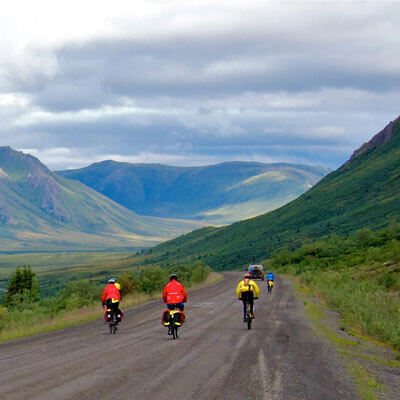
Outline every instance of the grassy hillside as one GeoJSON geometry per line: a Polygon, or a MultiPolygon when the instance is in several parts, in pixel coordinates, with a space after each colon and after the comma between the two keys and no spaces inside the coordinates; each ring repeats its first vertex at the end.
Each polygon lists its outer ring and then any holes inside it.
{"type": "Polygon", "coordinates": [[[279,209],[261,216],[220,228],[204,228],[155,247],[147,257],[147,261],[167,264],[176,260],[201,259],[214,268],[219,269],[232,269],[270,256],[272,252],[284,246],[295,248],[309,238],[316,238],[333,233],[344,234],[366,227],[377,229],[384,227],[390,222],[400,220],[400,118],[393,125],[393,134],[390,140],[380,145],[372,145],[360,154],[354,157],[337,170],[331,173],[297,199],[279,209]]]}
{"type": "Polygon", "coordinates": [[[341,318],[341,326],[351,333],[372,336],[380,341],[389,343],[400,351],[400,224],[393,224],[387,228],[374,232],[365,228],[347,237],[335,236],[321,240],[305,243],[295,251],[281,251],[265,262],[267,268],[296,275],[317,295],[324,297],[330,307],[340,312],[341,318]]]}
{"type": "Polygon", "coordinates": [[[321,179],[328,171],[320,167],[289,164],[266,164],[250,162],[233,162],[201,167],[177,167],[155,164],[133,164],[104,161],[79,170],[71,170],[58,172],[62,176],[80,181],[128,208],[140,214],[161,217],[170,217],[202,220],[214,224],[224,224],[257,215],[278,207],[294,199],[321,179]]]}
{"type": "Polygon", "coordinates": [[[138,215],[79,182],[67,179],[51,172],[34,157],[15,151],[8,147],[1,147],[0,155],[0,251],[29,250],[92,249],[133,248],[147,247],[201,226],[197,223],[188,221],[147,217],[138,215]]]}

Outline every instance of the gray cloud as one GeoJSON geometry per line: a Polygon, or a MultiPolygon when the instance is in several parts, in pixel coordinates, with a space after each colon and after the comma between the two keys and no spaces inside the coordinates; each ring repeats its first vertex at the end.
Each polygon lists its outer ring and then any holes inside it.
{"type": "Polygon", "coordinates": [[[0,116],[5,123],[0,128],[0,143],[34,151],[54,168],[85,165],[99,157],[111,156],[123,159],[165,161],[176,164],[217,162],[232,159],[248,159],[305,162],[335,167],[347,159],[352,151],[399,114],[400,82],[400,48],[399,3],[269,3],[260,1],[251,6],[206,5],[180,10],[168,14],[165,10],[151,19],[142,22],[130,16],[117,18],[112,22],[119,27],[118,34],[99,34],[77,40],[66,40],[51,46],[34,46],[29,49],[31,63],[7,62],[0,71],[0,116]]]}

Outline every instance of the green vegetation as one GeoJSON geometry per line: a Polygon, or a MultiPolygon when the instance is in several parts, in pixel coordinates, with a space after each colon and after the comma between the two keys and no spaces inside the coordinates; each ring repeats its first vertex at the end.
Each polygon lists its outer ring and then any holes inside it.
{"type": "Polygon", "coordinates": [[[141,258],[137,262],[173,263],[179,260],[201,260],[216,270],[227,270],[241,267],[246,264],[270,257],[273,252],[284,247],[295,249],[309,239],[322,237],[334,233],[342,235],[352,233],[363,227],[375,230],[383,228],[392,221],[400,221],[400,122],[394,125],[392,139],[380,147],[373,147],[347,162],[342,167],[328,175],[312,188],[297,199],[276,210],[255,218],[239,222],[223,228],[204,228],[154,247],[151,253],[146,252],[146,261],[141,258]]]}
{"type": "MultiPolygon", "coordinates": [[[[101,293],[105,286],[104,282],[100,283],[90,280],[82,280],[71,282],[65,287],[57,292],[55,296],[38,299],[34,275],[28,266],[23,269],[18,268],[9,283],[9,289],[15,287],[17,281],[21,283],[19,287],[24,289],[15,291],[0,309],[0,341],[64,327],[97,318],[102,314],[99,308],[101,293]],[[22,283],[28,274],[32,283],[29,290],[28,285],[22,283]]],[[[182,283],[188,288],[195,286],[206,281],[210,273],[210,268],[202,263],[193,264],[163,269],[157,266],[141,268],[123,273],[118,279],[121,285],[121,293],[123,297],[123,307],[127,307],[153,298],[160,295],[160,291],[168,281],[168,277],[171,272],[177,273],[182,283]]]]}
{"type": "Polygon", "coordinates": [[[392,224],[390,227],[373,232],[367,228],[363,229],[352,235],[345,237],[334,236],[319,240],[307,242],[294,251],[282,250],[274,254],[271,259],[265,262],[272,269],[298,276],[304,284],[316,294],[321,296],[327,301],[328,306],[340,313],[342,328],[351,333],[371,336],[382,342],[391,344],[396,349],[400,351],[400,224],[392,224]]]}
{"type": "Polygon", "coordinates": [[[29,265],[36,276],[39,282],[42,297],[54,296],[57,291],[64,287],[71,281],[87,279],[95,280],[99,283],[104,281],[108,275],[110,270],[114,270],[120,273],[122,268],[131,268],[130,258],[133,252],[63,252],[61,253],[36,253],[14,254],[0,254],[0,288],[6,289],[8,284],[9,279],[12,273],[18,265],[29,265]]]}

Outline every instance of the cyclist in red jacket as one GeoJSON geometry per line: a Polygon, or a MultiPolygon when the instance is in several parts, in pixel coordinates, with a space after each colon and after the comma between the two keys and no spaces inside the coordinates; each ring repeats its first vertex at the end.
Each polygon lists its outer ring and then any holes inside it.
{"type": "Polygon", "coordinates": [[[114,277],[110,279],[109,279],[107,285],[104,290],[102,295],[101,300],[103,307],[107,306],[107,308],[112,310],[115,314],[113,315],[118,315],[119,304],[121,300],[120,292],[119,291],[115,284],[117,279],[114,277]]]}
{"type": "Polygon", "coordinates": [[[178,277],[174,274],[170,275],[170,281],[164,288],[162,296],[164,303],[167,303],[167,308],[171,310],[174,309],[174,305],[176,304],[177,308],[183,311],[184,309],[184,303],[187,302],[187,294],[185,289],[182,284],[178,282],[178,277]]]}

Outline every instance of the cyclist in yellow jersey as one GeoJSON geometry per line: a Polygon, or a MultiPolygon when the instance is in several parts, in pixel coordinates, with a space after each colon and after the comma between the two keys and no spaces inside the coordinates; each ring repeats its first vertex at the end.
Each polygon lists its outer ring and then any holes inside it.
{"type": "Polygon", "coordinates": [[[236,292],[239,300],[242,300],[243,304],[243,322],[246,322],[245,315],[246,317],[246,300],[250,303],[252,318],[254,318],[254,300],[259,298],[260,292],[258,285],[252,280],[250,275],[246,274],[243,280],[238,284],[236,292]]]}

